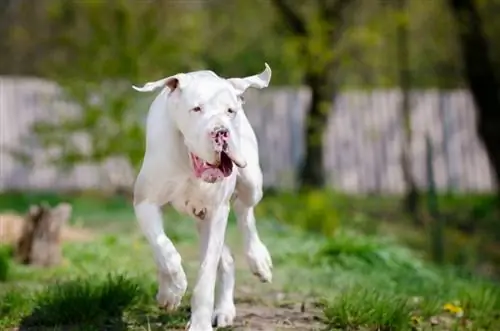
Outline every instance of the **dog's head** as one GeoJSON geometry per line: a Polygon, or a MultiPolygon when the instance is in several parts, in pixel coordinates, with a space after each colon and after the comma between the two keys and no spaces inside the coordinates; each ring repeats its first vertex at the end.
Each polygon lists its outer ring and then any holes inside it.
{"type": "Polygon", "coordinates": [[[158,88],[163,87],[168,89],[168,109],[170,117],[180,133],[189,152],[189,156],[195,176],[207,182],[213,183],[231,175],[234,165],[242,168],[246,166],[245,152],[240,149],[240,130],[239,125],[243,101],[242,94],[250,87],[262,89],[268,86],[271,78],[271,70],[266,62],[264,71],[256,75],[240,78],[231,78],[227,79],[220,77],[211,71],[198,71],[187,73],[181,73],[153,82],[149,82],[141,88],[134,86],[137,91],[152,91],[158,88]]]}

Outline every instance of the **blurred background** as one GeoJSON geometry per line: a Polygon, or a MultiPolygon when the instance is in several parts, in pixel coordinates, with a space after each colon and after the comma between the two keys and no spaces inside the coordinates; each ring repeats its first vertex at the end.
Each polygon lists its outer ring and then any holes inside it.
{"type": "MultiPolygon", "coordinates": [[[[274,71],[269,89],[248,91],[245,96],[245,111],[258,137],[266,195],[256,211],[265,235],[274,238],[288,229],[340,244],[332,254],[364,254],[380,248],[375,245],[352,246],[361,238],[395,238],[397,247],[406,247],[432,265],[452,266],[479,276],[497,280],[500,273],[500,79],[500,0],[230,0],[74,0],[1,0],[0,5],[0,140],[1,144],[0,199],[2,242],[19,246],[22,219],[29,219],[29,207],[46,201],[50,206],[69,201],[73,213],[68,222],[76,233],[65,232],[70,243],[82,237],[116,236],[118,227],[137,234],[131,209],[131,189],[143,157],[145,116],[154,95],[136,94],[130,87],[181,72],[209,69],[224,77],[241,77],[262,72],[266,61],[274,71]]],[[[172,236],[183,242],[187,235],[179,224],[167,221],[172,236]]],[[[166,209],[166,220],[183,218],[166,209]]],[[[271,253],[289,254],[288,250],[278,245],[271,253]]],[[[126,248],[133,240],[123,235],[126,248]]],[[[24,268],[14,266],[14,275],[24,268]]],[[[74,253],[75,262],[82,255],[74,253]]]]}

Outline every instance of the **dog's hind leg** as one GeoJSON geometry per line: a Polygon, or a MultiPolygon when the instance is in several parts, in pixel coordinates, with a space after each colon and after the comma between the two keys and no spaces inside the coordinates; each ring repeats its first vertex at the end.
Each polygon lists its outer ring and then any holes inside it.
{"type": "Polygon", "coordinates": [[[244,248],[247,261],[252,272],[255,275],[263,282],[272,282],[272,261],[268,249],[262,242],[259,236],[255,223],[254,208],[262,198],[262,174],[257,165],[250,164],[245,168],[240,170],[237,181],[236,190],[236,198],[233,204],[239,228],[244,238],[244,248]]]}
{"type": "Polygon", "coordinates": [[[151,202],[143,196],[139,195],[136,188],[136,194],[134,204],[134,208],[137,219],[141,229],[153,251],[154,257],[158,271],[158,277],[159,289],[156,297],[159,305],[169,310],[173,310],[178,307],[185,292],[187,287],[187,279],[181,263],[181,257],[171,241],[164,232],[162,215],[160,207],[157,203],[151,202]]]}

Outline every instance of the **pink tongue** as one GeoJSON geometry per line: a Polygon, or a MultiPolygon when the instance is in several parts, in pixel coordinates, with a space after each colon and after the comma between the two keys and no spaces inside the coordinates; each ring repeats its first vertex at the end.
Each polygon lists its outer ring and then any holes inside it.
{"type": "Polygon", "coordinates": [[[223,179],[224,175],[220,169],[212,167],[206,164],[201,160],[192,154],[191,155],[191,156],[194,167],[195,176],[204,180],[204,181],[211,182],[213,183],[219,179],[223,179]]]}

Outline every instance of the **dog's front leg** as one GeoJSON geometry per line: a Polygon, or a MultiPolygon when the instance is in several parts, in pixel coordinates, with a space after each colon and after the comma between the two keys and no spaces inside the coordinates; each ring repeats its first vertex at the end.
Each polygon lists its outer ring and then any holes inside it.
{"type": "Polygon", "coordinates": [[[199,220],[200,240],[200,264],[197,281],[192,293],[191,306],[191,319],[189,326],[189,331],[205,331],[212,330],[212,316],[214,305],[215,286],[219,261],[223,250],[225,234],[229,209],[229,204],[227,203],[219,207],[210,217],[203,220],[199,220]]]}
{"type": "Polygon", "coordinates": [[[262,242],[260,238],[256,227],[253,207],[238,198],[234,204],[234,208],[237,218],[239,228],[244,238],[244,244],[246,257],[251,270],[262,282],[272,282],[272,262],[271,257],[267,248],[262,242]]]}
{"type": "Polygon", "coordinates": [[[173,310],[178,307],[185,292],[187,287],[187,281],[186,276],[181,264],[181,257],[171,241],[166,235],[164,231],[160,207],[153,203],[144,200],[138,203],[134,204],[135,213],[142,231],[149,243],[153,251],[158,271],[158,277],[159,289],[157,295],[158,304],[168,310],[173,310]]]}

